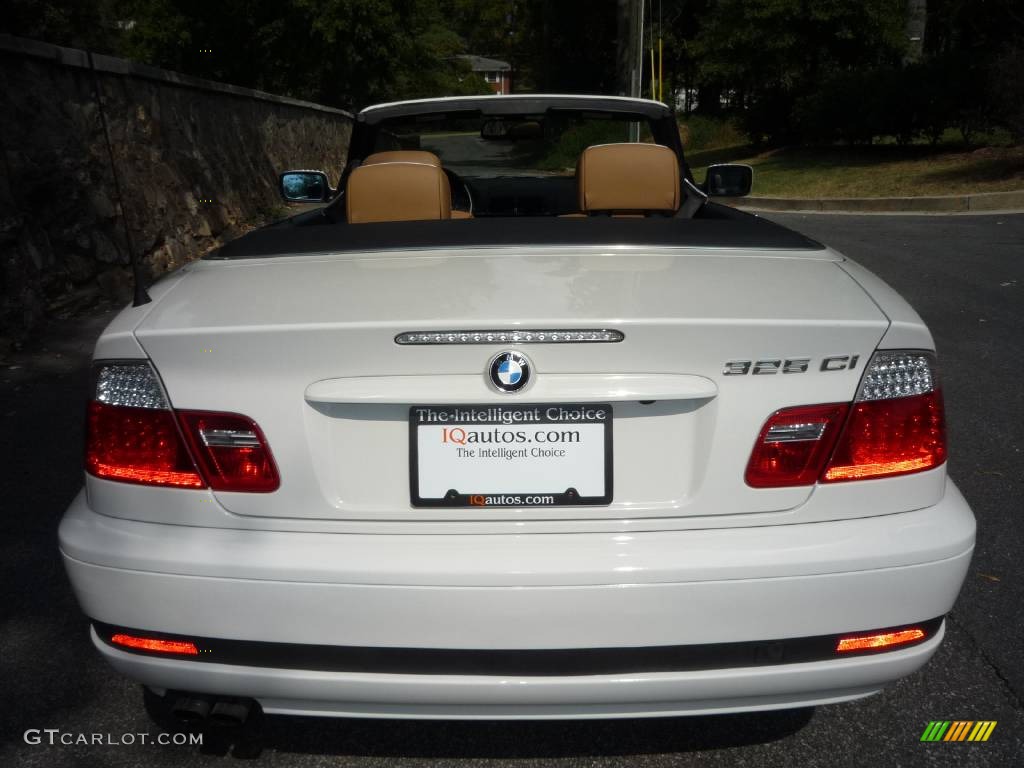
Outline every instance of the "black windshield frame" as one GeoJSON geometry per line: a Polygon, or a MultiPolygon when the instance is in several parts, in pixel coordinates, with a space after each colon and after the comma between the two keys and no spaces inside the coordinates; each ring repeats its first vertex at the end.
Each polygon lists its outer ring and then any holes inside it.
{"type": "Polygon", "coordinates": [[[676,120],[666,105],[646,100],[596,96],[590,97],[555,96],[509,96],[503,97],[480,97],[404,102],[369,108],[359,113],[354,122],[345,169],[341,180],[342,188],[350,171],[372,152],[377,144],[378,132],[388,121],[442,114],[448,116],[489,117],[531,116],[551,112],[587,114],[603,113],[620,120],[634,120],[648,123],[653,142],[673,149],[679,161],[680,177],[692,182],[693,178],[685,158],[676,120]]]}

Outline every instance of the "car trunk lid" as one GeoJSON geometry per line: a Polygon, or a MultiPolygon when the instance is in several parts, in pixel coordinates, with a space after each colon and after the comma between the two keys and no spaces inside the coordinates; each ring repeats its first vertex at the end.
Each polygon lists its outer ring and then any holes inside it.
{"type": "Polygon", "coordinates": [[[249,516],[343,520],[559,520],[720,515],[787,510],[805,501],[812,488],[751,489],[743,481],[744,466],[762,423],[774,410],[793,405],[852,400],[861,369],[821,370],[825,358],[867,360],[888,326],[887,318],[836,262],[842,258],[831,251],[771,251],[684,248],[536,247],[305,256],[194,264],[182,287],[166,295],[135,332],[156,365],[175,408],[233,411],[253,418],[265,432],[281,474],[281,488],[269,494],[217,492],[217,499],[232,513],[249,516]],[[609,504],[414,506],[410,448],[412,407],[563,405],[602,403],[610,408],[609,504]],[[457,343],[398,345],[394,338],[401,332],[515,330],[614,329],[625,335],[618,343],[457,343]],[[503,350],[524,353],[532,366],[533,383],[519,394],[502,394],[488,383],[490,362],[503,350]],[[751,363],[743,374],[726,375],[727,363],[751,363]]]}

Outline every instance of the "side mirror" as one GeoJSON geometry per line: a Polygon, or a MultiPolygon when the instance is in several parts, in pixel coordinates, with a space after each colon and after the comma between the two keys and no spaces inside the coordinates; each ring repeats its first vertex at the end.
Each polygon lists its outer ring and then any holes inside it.
{"type": "Polygon", "coordinates": [[[281,196],[286,202],[307,203],[325,202],[331,199],[334,193],[329,184],[327,175],[321,171],[299,170],[291,170],[280,174],[279,189],[281,196]]]}
{"type": "Polygon", "coordinates": [[[717,164],[707,167],[707,174],[703,189],[709,196],[734,197],[741,197],[749,194],[752,187],[753,170],[750,166],[738,164],[717,164]]]}

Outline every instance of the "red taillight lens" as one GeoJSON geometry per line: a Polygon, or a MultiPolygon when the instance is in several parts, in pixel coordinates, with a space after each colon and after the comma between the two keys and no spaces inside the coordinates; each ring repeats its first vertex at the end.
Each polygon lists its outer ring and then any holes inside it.
{"type": "Polygon", "coordinates": [[[92,400],[88,407],[85,469],[96,477],[133,483],[203,489],[205,485],[181,440],[178,428],[170,411],[151,408],[116,406],[92,400]]]}
{"type": "Polygon", "coordinates": [[[900,475],[933,468],[942,464],[946,457],[946,442],[943,403],[940,390],[919,395],[855,403],[848,421],[829,464],[822,477],[822,482],[835,482],[900,475]]]}
{"type": "Polygon", "coordinates": [[[812,485],[816,482],[837,438],[840,427],[848,409],[846,403],[787,408],[776,412],[765,423],[757,439],[746,470],[745,478],[748,485],[757,488],[812,485]]]}
{"type": "Polygon", "coordinates": [[[272,492],[280,486],[279,476],[267,443],[260,429],[251,419],[237,414],[179,411],[178,413],[193,455],[197,460],[204,475],[213,490],[251,492],[272,492]]]}

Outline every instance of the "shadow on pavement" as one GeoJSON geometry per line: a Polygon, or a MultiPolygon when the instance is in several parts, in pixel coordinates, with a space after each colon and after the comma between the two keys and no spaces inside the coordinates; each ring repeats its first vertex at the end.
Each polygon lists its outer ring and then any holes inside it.
{"type": "Polygon", "coordinates": [[[66,506],[82,486],[82,435],[89,382],[88,369],[94,340],[114,312],[103,312],[93,316],[53,322],[29,349],[0,360],[0,466],[0,511],[0,668],[5,706],[0,708],[0,742],[20,737],[25,728],[50,726],[93,699],[105,671],[90,662],[93,652],[86,630],[87,624],[74,599],[63,568],[57,546],[57,527],[66,506]]]}
{"type": "Polygon", "coordinates": [[[264,749],[281,754],[298,754],[411,759],[537,759],[662,754],[741,747],[781,740],[798,732],[811,721],[815,708],[712,716],[569,721],[481,721],[344,719],[280,716],[266,716],[241,731],[209,731],[202,752],[246,758],[258,757],[264,749]]]}

